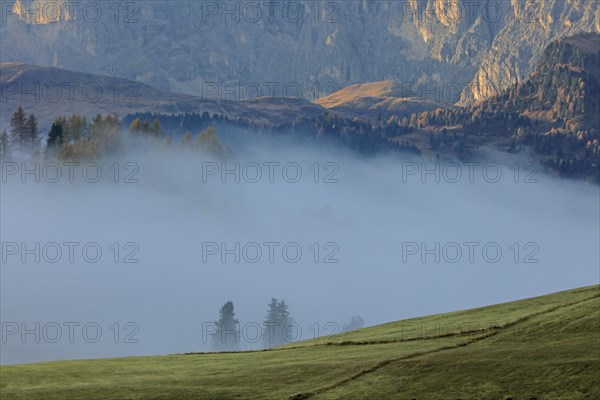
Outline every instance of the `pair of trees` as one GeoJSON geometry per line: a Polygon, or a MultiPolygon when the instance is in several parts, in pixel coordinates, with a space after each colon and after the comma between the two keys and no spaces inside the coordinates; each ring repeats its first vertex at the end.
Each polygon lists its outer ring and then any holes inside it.
{"type": "MultiPolygon", "coordinates": [[[[38,144],[39,136],[38,124],[37,119],[34,114],[30,114],[28,118],[22,107],[19,107],[15,113],[11,117],[10,125],[11,127],[11,138],[12,144],[18,145],[22,149],[32,149],[38,144]]],[[[5,130],[1,136],[3,155],[8,150],[9,143],[5,130]]]]}
{"type": "Polygon", "coordinates": [[[223,158],[231,153],[226,147],[221,144],[218,138],[216,130],[212,127],[208,127],[197,135],[194,140],[190,132],[186,132],[183,137],[181,144],[187,148],[193,148],[203,150],[218,158],[223,158]]]}
{"type": "MultiPolygon", "coordinates": [[[[267,316],[263,322],[262,339],[265,348],[273,347],[289,343],[291,339],[290,329],[294,329],[293,325],[293,320],[288,310],[288,306],[284,300],[279,301],[273,297],[268,305],[267,316]]],[[[217,351],[234,351],[239,349],[240,336],[239,321],[235,316],[234,305],[232,301],[228,301],[220,308],[218,313],[219,317],[215,323],[216,329],[213,335],[213,348],[217,351]]]]}
{"type": "Polygon", "coordinates": [[[129,132],[133,134],[142,134],[151,135],[156,137],[160,137],[164,134],[159,120],[156,117],[151,124],[146,120],[142,120],[138,117],[132,121],[129,128],[129,132]]]}

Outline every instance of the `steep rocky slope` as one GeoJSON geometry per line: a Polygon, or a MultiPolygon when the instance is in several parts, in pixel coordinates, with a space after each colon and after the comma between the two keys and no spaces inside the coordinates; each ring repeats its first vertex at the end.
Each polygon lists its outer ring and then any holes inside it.
{"type": "Polygon", "coordinates": [[[600,182],[598,166],[600,158],[600,72],[600,33],[588,33],[576,35],[552,42],[542,53],[542,57],[528,78],[483,101],[464,107],[455,107],[413,114],[409,118],[389,120],[406,129],[415,129],[410,134],[401,136],[402,140],[410,140],[417,142],[419,138],[428,137],[429,143],[419,148],[427,151],[464,156],[478,149],[490,147],[511,152],[526,150],[535,158],[563,175],[583,177],[600,182]]]}
{"type": "Polygon", "coordinates": [[[498,93],[503,89],[517,82],[522,82],[535,67],[547,45],[551,42],[566,36],[572,36],[581,32],[600,32],[600,2],[580,0],[545,0],[541,1],[511,0],[511,5],[514,11],[514,18],[507,19],[505,26],[493,42],[490,50],[476,74],[472,82],[463,93],[461,103],[482,100],[498,93]]]}

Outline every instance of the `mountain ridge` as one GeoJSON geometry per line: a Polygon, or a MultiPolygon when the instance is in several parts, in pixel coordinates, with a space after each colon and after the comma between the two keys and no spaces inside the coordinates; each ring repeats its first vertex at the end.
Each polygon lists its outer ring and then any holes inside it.
{"type": "MultiPolygon", "coordinates": [[[[102,112],[122,116],[133,113],[148,112],[171,114],[191,112],[215,114],[234,118],[243,118],[259,124],[269,125],[291,120],[301,116],[318,116],[326,109],[302,99],[288,98],[264,97],[240,101],[208,99],[190,95],[162,91],[146,84],[126,79],[59,68],[32,65],[21,62],[0,62],[0,94],[3,104],[3,108],[11,112],[22,106],[26,111],[35,113],[40,121],[40,127],[48,128],[52,121],[59,115],[81,114],[90,117],[102,112]]],[[[8,124],[9,112],[2,114],[3,123],[8,124]]]]}
{"type": "Polygon", "coordinates": [[[600,4],[592,0],[577,1],[547,0],[533,2],[526,0],[472,2],[468,0],[430,0],[398,2],[387,0],[355,0],[340,2],[315,2],[300,0],[293,2],[303,15],[297,22],[277,8],[270,15],[267,9],[259,9],[263,18],[253,19],[247,13],[249,1],[235,2],[231,12],[219,3],[209,10],[205,2],[180,1],[175,8],[168,2],[120,2],[117,15],[112,3],[97,3],[103,17],[96,21],[82,13],[82,8],[67,9],[66,0],[52,1],[64,12],[52,23],[47,16],[36,18],[35,9],[42,10],[49,0],[16,0],[20,6],[9,11],[0,27],[0,60],[21,60],[33,64],[59,67],[112,75],[149,84],[162,90],[187,93],[202,97],[213,94],[221,98],[231,84],[244,88],[258,86],[265,92],[271,82],[278,84],[276,96],[289,94],[285,90],[299,91],[302,98],[313,100],[353,84],[387,80],[433,87],[461,86],[462,94],[453,100],[464,104],[482,100],[527,77],[547,44],[559,38],[581,32],[600,32],[600,4]],[[32,10],[33,17],[23,13],[32,10]]]}
{"type": "Polygon", "coordinates": [[[524,150],[533,150],[531,155],[544,164],[564,175],[585,177],[600,183],[599,165],[600,149],[600,101],[597,96],[600,91],[600,33],[581,34],[552,42],[544,49],[542,57],[528,79],[516,84],[496,95],[471,105],[416,113],[402,120],[391,121],[401,127],[414,129],[414,132],[398,137],[403,140],[420,140],[425,134],[429,139],[429,146],[423,144],[429,151],[464,156],[481,147],[491,144],[498,150],[513,152],[524,150]]]}

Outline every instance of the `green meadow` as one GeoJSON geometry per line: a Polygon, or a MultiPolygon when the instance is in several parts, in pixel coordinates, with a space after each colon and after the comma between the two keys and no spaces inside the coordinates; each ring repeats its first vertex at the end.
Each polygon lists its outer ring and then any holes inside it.
{"type": "Polygon", "coordinates": [[[540,399],[600,399],[600,286],[591,286],[497,305],[394,322],[328,337],[296,343],[274,349],[254,352],[186,354],[164,356],[52,362],[0,367],[0,399],[83,399],[310,399],[478,399],[540,399]]]}

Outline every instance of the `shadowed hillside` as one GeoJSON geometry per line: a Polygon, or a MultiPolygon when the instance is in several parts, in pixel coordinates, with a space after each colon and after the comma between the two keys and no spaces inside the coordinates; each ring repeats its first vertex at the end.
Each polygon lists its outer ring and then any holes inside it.
{"type": "Polygon", "coordinates": [[[243,118],[258,123],[268,125],[289,121],[301,116],[318,116],[325,111],[322,107],[300,99],[292,98],[265,97],[250,99],[240,99],[235,93],[221,100],[211,99],[176,93],[165,92],[139,82],[107,76],[72,71],[58,68],[46,67],[11,62],[0,64],[0,95],[2,99],[3,110],[2,117],[5,124],[11,113],[21,106],[38,117],[43,128],[49,128],[50,122],[60,115],[80,114],[91,117],[99,113],[110,113],[120,116],[138,112],[151,112],[168,114],[187,113],[205,113],[221,115],[233,119],[243,118]]]}

